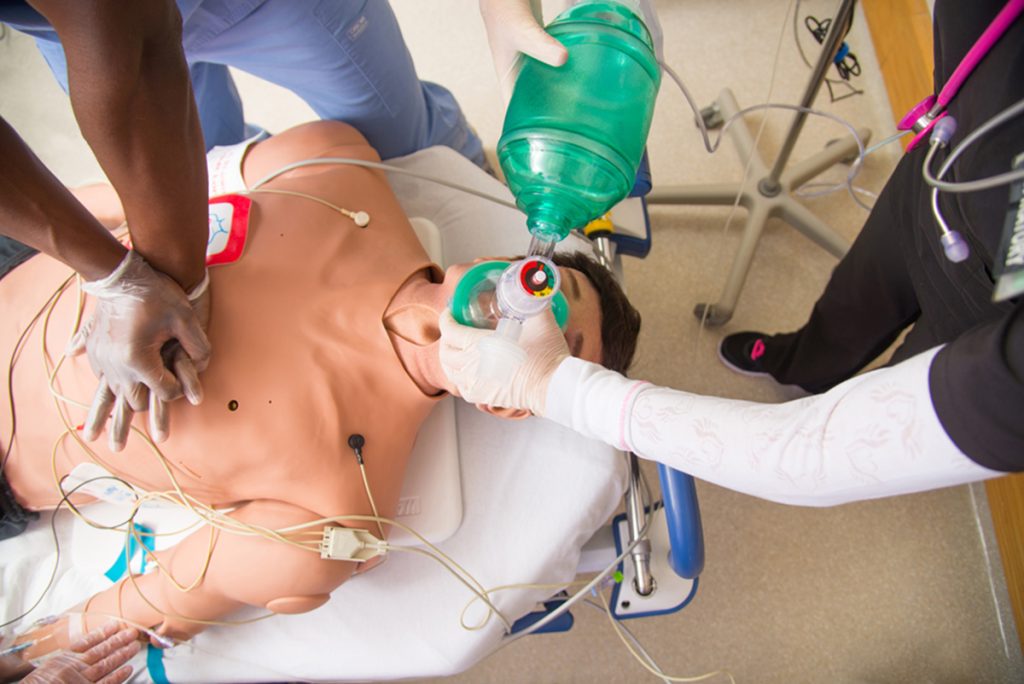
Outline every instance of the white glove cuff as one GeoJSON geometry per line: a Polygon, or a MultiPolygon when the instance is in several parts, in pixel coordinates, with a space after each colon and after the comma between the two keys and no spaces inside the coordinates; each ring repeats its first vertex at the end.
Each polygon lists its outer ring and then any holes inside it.
{"type": "Polygon", "coordinates": [[[208,289],[210,283],[209,270],[204,268],[204,276],[200,283],[187,293],[187,297],[190,302],[193,302],[200,298],[208,289]]]}
{"type": "Polygon", "coordinates": [[[133,250],[128,250],[123,258],[111,273],[101,279],[83,282],[81,288],[84,292],[98,298],[110,298],[122,296],[137,298],[131,291],[130,287],[126,288],[123,281],[127,273],[137,267],[140,262],[145,263],[141,256],[133,250]]]}

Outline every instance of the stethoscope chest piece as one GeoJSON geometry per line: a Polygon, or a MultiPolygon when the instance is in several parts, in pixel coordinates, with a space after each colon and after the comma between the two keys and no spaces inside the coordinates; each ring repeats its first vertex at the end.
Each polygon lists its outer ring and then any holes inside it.
{"type": "Polygon", "coordinates": [[[927,138],[937,122],[946,116],[946,111],[942,108],[934,106],[937,99],[935,95],[929,95],[909,111],[898,123],[897,129],[903,131],[913,131],[915,135],[907,146],[905,151],[909,153],[927,138]]]}

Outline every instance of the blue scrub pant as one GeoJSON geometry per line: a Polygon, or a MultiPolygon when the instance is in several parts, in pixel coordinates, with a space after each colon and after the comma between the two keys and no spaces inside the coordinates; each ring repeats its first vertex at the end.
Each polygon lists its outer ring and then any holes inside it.
{"type": "MultiPolygon", "coordinates": [[[[437,84],[420,81],[390,5],[384,0],[176,0],[183,22],[183,48],[190,72],[207,148],[239,142],[248,137],[241,100],[227,67],[232,66],[291,90],[308,103],[320,118],[346,121],[361,131],[384,158],[404,155],[432,145],[448,145],[482,167],[484,158],[480,140],[467,123],[452,93],[437,84]]],[[[0,20],[35,37],[37,45],[63,89],[67,91],[67,64],[58,36],[47,23],[20,21],[0,3],[0,20]]]]}
{"type": "MultiPolygon", "coordinates": [[[[20,506],[8,484],[1,468],[0,471],[0,541],[16,536],[24,530],[30,521],[38,517],[38,513],[28,511],[20,506]]],[[[0,280],[13,269],[38,252],[6,236],[0,236],[0,280]]],[[[0,465],[2,465],[5,456],[0,445],[0,465]]],[[[0,443],[5,440],[0,436],[0,443]]]]}

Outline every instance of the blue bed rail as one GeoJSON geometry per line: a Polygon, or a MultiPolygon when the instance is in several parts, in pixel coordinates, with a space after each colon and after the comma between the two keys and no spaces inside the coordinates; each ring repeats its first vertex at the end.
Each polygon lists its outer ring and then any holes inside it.
{"type": "Polygon", "coordinates": [[[666,511],[666,519],[671,546],[669,564],[680,577],[694,579],[702,572],[704,565],[704,544],[701,518],[693,477],[662,464],[658,464],[659,477],[663,499],[666,511]]]}

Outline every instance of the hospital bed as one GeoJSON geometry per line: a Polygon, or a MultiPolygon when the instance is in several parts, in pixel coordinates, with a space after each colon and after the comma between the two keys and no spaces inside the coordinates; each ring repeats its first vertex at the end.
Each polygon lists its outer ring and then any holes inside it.
{"type": "MultiPolygon", "coordinates": [[[[636,560],[620,563],[625,579],[614,588],[613,610],[619,619],[676,611],[693,597],[703,562],[703,545],[692,479],[664,469],[661,474],[664,506],[646,499],[639,464],[614,449],[539,418],[511,422],[481,413],[472,406],[450,398],[442,401],[419,433],[396,519],[424,535],[486,587],[538,583],[547,587],[494,592],[492,602],[522,630],[564,601],[565,587],[580,574],[602,571],[644,531],[649,538],[634,545],[636,560]],[[609,521],[625,499],[626,512],[609,521]]],[[[137,681],[206,682],[359,681],[447,675],[463,671],[498,648],[508,637],[503,623],[493,616],[480,626],[487,614],[479,600],[465,614],[463,627],[463,610],[474,595],[438,564],[419,555],[392,553],[380,567],[344,583],[325,606],[306,614],[277,616],[239,626],[212,627],[188,643],[163,651],[151,647],[136,657],[137,681]]],[[[56,614],[104,588],[125,573],[124,533],[93,529],[64,512],[42,516],[21,536],[0,543],[0,623],[12,619],[44,598],[21,622],[4,630],[8,636],[40,618],[56,614]],[[45,590],[55,559],[51,521],[61,546],[54,585],[45,590]]],[[[432,257],[445,265],[478,257],[521,254],[528,239],[521,213],[413,176],[391,173],[389,177],[402,205],[432,257]]],[[[442,177],[485,193],[511,199],[506,187],[448,148],[431,148],[391,162],[404,170],[442,177]]],[[[144,508],[135,521],[155,532],[182,529],[187,513],[176,508],[144,508]]],[[[637,198],[620,211],[634,236],[622,239],[623,249],[645,251],[646,212],[637,198]]],[[[573,234],[558,249],[592,250],[597,244],[610,267],[618,267],[615,238],[604,235],[594,242],[573,234]]],[[[113,523],[125,517],[116,505],[100,503],[87,507],[90,518],[113,523]]],[[[145,554],[132,547],[131,569],[142,571],[145,554]]],[[[562,616],[543,629],[564,630],[572,621],[562,616]]],[[[406,534],[396,530],[392,543],[417,543],[406,534]]],[[[156,549],[177,539],[156,537],[156,549]]]]}

